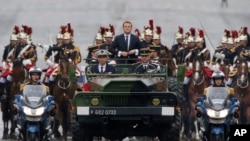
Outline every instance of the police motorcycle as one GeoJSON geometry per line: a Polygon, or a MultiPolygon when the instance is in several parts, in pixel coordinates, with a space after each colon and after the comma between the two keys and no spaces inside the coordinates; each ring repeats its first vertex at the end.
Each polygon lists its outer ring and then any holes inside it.
{"type": "Polygon", "coordinates": [[[202,141],[225,141],[229,140],[230,126],[234,124],[238,124],[238,119],[239,102],[237,98],[231,97],[233,98],[228,98],[228,88],[224,87],[211,87],[208,91],[205,98],[203,97],[198,98],[197,101],[196,107],[197,113],[197,119],[199,127],[199,134],[202,141]]]}
{"type": "Polygon", "coordinates": [[[52,96],[47,96],[45,87],[41,85],[26,85],[24,88],[23,93],[20,95],[15,95],[14,100],[14,106],[17,110],[15,118],[16,124],[17,126],[16,131],[17,139],[23,141],[47,141],[51,140],[52,130],[51,124],[53,121],[53,109],[55,109],[54,97],[52,96]]]}

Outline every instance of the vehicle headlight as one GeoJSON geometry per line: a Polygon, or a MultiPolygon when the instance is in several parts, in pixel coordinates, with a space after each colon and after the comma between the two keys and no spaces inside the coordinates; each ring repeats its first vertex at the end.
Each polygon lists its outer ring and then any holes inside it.
{"type": "Polygon", "coordinates": [[[25,115],[30,116],[41,116],[44,112],[45,107],[44,109],[44,107],[40,107],[35,109],[30,108],[26,106],[23,106],[23,110],[25,115]]]}
{"type": "Polygon", "coordinates": [[[158,106],[160,103],[160,99],[158,98],[154,98],[152,99],[152,103],[154,106],[158,106]]]}
{"type": "Polygon", "coordinates": [[[92,98],[91,100],[91,104],[95,106],[99,105],[99,101],[100,102],[98,98],[92,98]]]}
{"type": "Polygon", "coordinates": [[[228,109],[224,109],[220,111],[216,111],[211,109],[207,109],[207,115],[212,118],[225,118],[228,114],[228,109]]]}

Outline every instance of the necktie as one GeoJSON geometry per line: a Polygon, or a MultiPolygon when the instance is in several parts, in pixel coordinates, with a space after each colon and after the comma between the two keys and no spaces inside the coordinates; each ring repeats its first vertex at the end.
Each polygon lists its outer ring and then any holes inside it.
{"type": "Polygon", "coordinates": [[[103,73],[103,67],[101,67],[101,73],[103,73]]]}
{"type": "Polygon", "coordinates": [[[129,50],[128,39],[128,34],[127,36],[126,34],[125,39],[127,50],[129,50]]]}

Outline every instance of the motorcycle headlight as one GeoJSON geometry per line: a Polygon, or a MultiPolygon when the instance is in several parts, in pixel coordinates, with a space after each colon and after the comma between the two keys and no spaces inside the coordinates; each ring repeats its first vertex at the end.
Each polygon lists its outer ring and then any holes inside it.
{"type": "Polygon", "coordinates": [[[224,109],[220,111],[216,111],[211,109],[207,109],[207,115],[212,118],[225,118],[228,114],[228,109],[224,109]]]}
{"type": "Polygon", "coordinates": [[[25,115],[30,116],[41,116],[44,112],[45,107],[44,109],[44,107],[40,107],[35,109],[30,108],[26,106],[23,106],[23,111],[25,115]]]}

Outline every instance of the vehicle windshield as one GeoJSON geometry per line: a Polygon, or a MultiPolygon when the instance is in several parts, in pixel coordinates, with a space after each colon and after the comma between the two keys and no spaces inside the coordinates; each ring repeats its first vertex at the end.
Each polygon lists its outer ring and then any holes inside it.
{"type": "Polygon", "coordinates": [[[35,107],[40,106],[43,101],[42,100],[46,95],[46,90],[44,86],[42,85],[27,85],[24,87],[23,94],[23,95],[25,99],[25,103],[32,107],[35,107]]]}
{"type": "Polygon", "coordinates": [[[224,87],[210,87],[208,90],[207,95],[206,93],[207,101],[207,106],[208,104],[209,108],[211,108],[215,110],[219,110],[224,109],[225,106],[227,106],[227,97],[229,92],[228,88],[224,87]]]}

